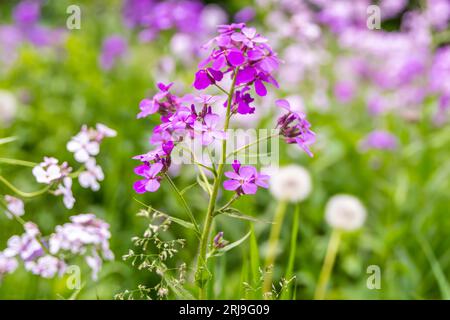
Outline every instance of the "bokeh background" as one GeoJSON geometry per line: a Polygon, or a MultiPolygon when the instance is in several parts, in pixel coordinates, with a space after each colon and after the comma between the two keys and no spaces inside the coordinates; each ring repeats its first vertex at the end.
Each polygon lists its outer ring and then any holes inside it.
{"type": "MultiPolygon", "coordinates": [[[[118,136],[104,143],[98,160],[107,176],[96,194],[75,185],[76,204],[70,213],[56,197],[45,196],[26,202],[26,218],[38,223],[45,235],[74,214],[92,212],[111,224],[111,246],[117,259],[105,263],[98,282],[88,280],[76,297],[82,299],[111,299],[115,294],[138,285],[157,283],[157,275],[135,269],[120,259],[132,246],[131,237],[142,232],[147,224],[135,215],[142,206],[135,199],[181,218],[183,208],[166,182],[156,194],[136,195],[132,189],[135,161],[130,158],[147,150],[153,120],[136,120],[139,100],[155,92],[156,82],[175,82],[176,91],[190,93],[194,73],[203,53],[198,48],[213,35],[217,24],[243,20],[269,38],[284,63],[278,73],[279,90],[272,89],[268,97],[257,102],[257,112],[241,125],[269,129],[277,112],[273,102],[286,96],[290,102],[304,109],[318,136],[313,159],[290,146],[280,144],[280,165],[301,164],[311,173],[314,191],[300,206],[300,222],[294,270],[296,299],[312,299],[330,234],[330,228],[324,220],[324,209],[328,199],[336,193],[349,193],[359,198],[367,208],[368,216],[363,229],[344,235],[327,296],[336,299],[450,299],[450,239],[449,198],[450,182],[450,127],[446,124],[450,99],[450,67],[449,30],[450,4],[446,1],[293,1],[276,0],[186,1],[54,0],[40,1],[40,13],[32,24],[23,30],[13,13],[19,1],[2,0],[0,4],[0,138],[15,136],[17,141],[0,145],[0,156],[38,162],[46,155],[54,155],[61,159],[73,159],[65,145],[83,124],[103,123],[118,131],[118,136]],[[368,265],[380,266],[382,274],[381,290],[369,290],[366,286],[368,265]],[[81,7],[81,30],[66,29],[67,7],[72,4],[81,7]],[[376,3],[381,7],[381,30],[367,29],[367,6],[376,3]]],[[[0,299],[68,299],[73,293],[65,287],[65,279],[45,280],[20,269],[5,277],[0,285],[0,299]]],[[[249,242],[217,259],[214,297],[219,299],[246,298],[243,282],[250,281],[249,242]]],[[[264,220],[272,219],[276,203],[268,190],[260,190],[255,197],[245,197],[237,206],[241,211],[264,220]]],[[[291,204],[283,226],[275,278],[281,278],[288,261],[294,208],[291,204]]],[[[1,173],[26,191],[39,189],[29,170],[0,165],[1,173]]],[[[227,239],[237,240],[248,231],[248,223],[219,216],[215,229],[224,231],[227,239]]],[[[176,258],[191,264],[196,253],[196,238],[181,228],[172,227],[168,236],[187,238],[187,246],[176,258]]],[[[0,213],[0,250],[10,236],[22,233],[21,226],[0,213]]],[[[186,195],[196,216],[203,217],[207,199],[200,188],[194,188],[186,195]]],[[[194,170],[187,165],[173,176],[181,189],[195,181],[194,170]]],[[[260,256],[264,257],[269,225],[255,223],[260,256]]]]}

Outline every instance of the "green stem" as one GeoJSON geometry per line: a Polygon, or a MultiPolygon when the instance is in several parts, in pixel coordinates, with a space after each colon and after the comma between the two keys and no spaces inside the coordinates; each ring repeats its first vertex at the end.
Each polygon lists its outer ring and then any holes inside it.
{"type": "Polygon", "coordinates": [[[50,189],[50,185],[49,185],[42,189],[34,192],[24,192],[20,190],[13,185],[6,179],[2,176],[0,174],[0,182],[2,182],[4,184],[15,193],[20,196],[24,198],[32,198],[43,194],[49,190],[50,189]]]}
{"type": "Polygon", "coordinates": [[[332,271],[335,261],[339,246],[341,237],[341,231],[337,229],[333,229],[328,245],[327,251],[319,278],[314,298],[316,300],[323,300],[325,297],[327,287],[332,271]]]}
{"type": "Polygon", "coordinates": [[[232,203],[235,203],[233,202],[239,198],[239,197],[236,193],[226,204],[216,211],[216,214],[221,212],[221,211],[225,210],[229,207],[230,207],[232,203]]]}
{"type": "MultiPolygon", "coordinates": [[[[297,204],[295,208],[294,216],[293,218],[291,235],[290,246],[290,250],[288,263],[286,271],[286,279],[289,280],[292,276],[294,268],[297,248],[297,239],[299,227],[300,205],[301,204],[297,204]]],[[[287,299],[289,298],[291,285],[290,285],[284,293],[282,298],[287,299]]]]}
{"type": "Polygon", "coordinates": [[[273,275],[274,267],[278,245],[278,241],[282,226],[287,206],[287,201],[280,201],[276,210],[274,218],[274,223],[272,226],[269,238],[269,246],[267,255],[265,263],[265,269],[272,267],[272,272],[266,272],[264,278],[263,293],[270,293],[271,291],[273,275]]]}
{"type": "Polygon", "coordinates": [[[280,134],[279,133],[278,131],[276,134],[271,135],[260,138],[244,146],[239,148],[228,154],[226,158],[228,158],[239,153],[240,152],[245,150],[254,145],[259,143],[260,142],[276,137],[280,134]]]}
{"type": "Polygon", "coordinates": [[[13,165],[29,167],[34,167],[38,165],[38,164],[32,162],[21,160],[5,158],[0,158],[0,163],[3,163],[13,165]]]}
{"type": "MultiPolygon", "coordinates": [[[[216,201],[220,184],[224,169],[224,165],[226,161],[226,139],[224,139],[222,143],[222,158],[217,169],[217,175],[215,178],[212,192],[210,198],[204,224],[203,231],[201,235],[199,247],[199,252],[196,270],[196,278],[199,288],[199,299],[202,300],[206,299],[205,285],[208,280],[204,281],[203,273],[208,271],[207,270],[206,260],[207,248],[213,220],[216,201]]],[[[228,130],[231,113],[231,106],[234,95],[237,74],[237,70],[235,70],[230,90],[228,94],[227,107],[224,128],[225,133],[228,130]]]]}
{"type": "Polygon", "coordinates": [[[200,229],[199,231],[198,225],[192,212],[186,201],[173,181],[168,174],[165,174],[167,180],[173,189],[180,199],[187,213],[189,218],[193,224],[195,228],[197,235],[201,234],[200,233],[200,229]]]}

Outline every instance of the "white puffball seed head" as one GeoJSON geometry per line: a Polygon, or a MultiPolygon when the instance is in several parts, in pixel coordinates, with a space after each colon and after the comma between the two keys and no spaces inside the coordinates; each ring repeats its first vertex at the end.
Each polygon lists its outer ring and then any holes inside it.
{"type": "Polygon", "coordinates": [[[326,206],[325,212],[326,218],[327,223],[332,227],[338,229],[348,231],[352,231],[357,229],[361,227],[364,223],[367,215],[366,210],[360,200],[353,196],[349,195],[342,194],[340,195],[336,195],[330,198],[326,206]]]}
{"type": "Polygon", "coordinates": [[[291,165],[279,169],[270,177],[270,191],[274,197],[278,200],[293,202],[298,202],[307,198],[311,192],[312,188],[312,183],[310,173],[304,168],[297,165],[291,165]]]}

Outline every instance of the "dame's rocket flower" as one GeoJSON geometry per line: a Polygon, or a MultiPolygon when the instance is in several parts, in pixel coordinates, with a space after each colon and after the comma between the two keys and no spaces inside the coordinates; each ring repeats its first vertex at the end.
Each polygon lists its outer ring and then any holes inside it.
{"type": "Polygon", "coordinates": [[[244,23],[239,24],[223,25],[218,27],[219,35],[209,42],[208,45],[215,45],[210,54],[206,59],[199,64],[199,70],[197,71],[193,85],[198,90],[202,90],[222,80],[223,75],[231,72],[232,76],[236,73],[236,84],[249,87],[254,86],[256,93],[261,96],[265,96],[267,92],[263,82],[272,83],[275,87],[279,86],[271,74],[277,69],[280,62],[275,52],[266,44],[267,39],[258,34],[255,29],[246,27],[244,23]]]}
{"type": "Polygon", "coordinates": [[[18,262],[16,258],[6,256],[4,253],[0,252],[0,281],[5,274],[13,273],[17,268],[18,266],[18,262]]]}
{"type": "Polygon", "coordinates": [[[154,192],[158,190],[160,186],[161,177],[157,175],[160,173],[163,168],[163,164],[159,163],[155,163],[151,165],[143,164],[135,168],[135,173],[145,178],[134,183],[134,189],[137,193],[154,192]]]}
{"type": "Polygon", "coordinates": [[[396,137],[390,133],[386,131],[379,130],[375,130],[368,134],[361,143],[361,146],[363,150],[369,149],[390,150],[394,150],[397,148],[398,142],[396,137]]]}
{"type": "Polygon", "coordinates": [[[67,146],[67,150],[74,153],[75,160],[81,163],[85,163],[90,157],[95,156],[99,154],[100,148],[99,142],[92,139],[87,129],[84,128],[75,136],[68,142],[67,146]]]}
{"type": "Polygon", "coordinates": [[[13,214],[15,216],[23,216],[25,212],[24,208],[24,204],[22,200],[18,198],[8,195],[4,195],[4,200],[6,201],[7,209],[5,213],[10,219],[13,218],[13,214]]]}
{"type": "Polygon", "coordinates": [[[86,170],[80,173],[78,177],[78,181],[83,188],[91,188],[92,191],[99,191],[100,187],[99,181],[103,181],[104,175],[102,168],[97,164],[95,158],[90,158],[85,164],[86,170]]]}
{"type": "Polygon", "coordinates": [[[83,125],[79,133],[73,137],[67,144],[67,150],[74,153],[75,160],[81,163],[86,163],[90,158],[98,155],[100,151],[100,145],[104,138],[110,137],[114,137],[118,134],[116,131],[100,123],[96,123],[96,128],[89,128],[85,125],[83,125]]]}
{"type": "Polygon", "coordinates": [[[62,165],[58,165],[58,159],[51,157],[44,157],[44,161],[40,163],[40,164],[33,168],[32,172],[36,179],[37,183],[49,184],[60,179],[70,173],[71,169],[65,161],[62,165]]]}
{"type": "Polygon", "coordinates": [[[67,209],[72,209],[76,200],[75,199],[72,192],[72,178],[68,177],[65,177],[54,192],[54,195],[58,196],[61,195],[63,196],[63,202],[67,209]]]}
{"type": "Polygon", "coordinates": [[[220,119],[219,115],[215,114],[208,114],[204,116],[203,123],[197,120],[194,125],[194,129],[195,133],[201,137],[203,145],[207,145],[211,144],[215,140],[224,140],[226,137],[226,133],[222,130],[218,129],[220,119]]]}
{"type": "Polygon", "coordinates": [[[125,55],[127,51],[127,44],[126,40],[122,37],[118,35],[113,35],[108,37],[103,41],[102,50],[99,60],[100,65],[103,70],[109,70],[113,68],[119,59],[125,55]]]}
{"type": "Polygon", "coordinates": [[[283,115],[278,120],[277,125],[280,129],[280,134],[285,137],[285,141],[289,144],[295,143],[301,147],[311,158],[313,155],[309,148],[309,146],[315,142],[315,133],[310,130],[311,124],[307,121],[305,113],[293,111],[288,101],[283,99],[281,99],[276,101],[276,105],[288,111],[288,113],[283,115]]]}
{"type": "Polygon", "coordinates": [[[258,187],[268,188],[268,182],[270,176],[258,173],[255,167],[251,166],[241,166],[239,162],[236,160],[233,165],[233,171],[225,172],[225,176],[231,180],[226,180],[223,185],[225,190],[234,191],[239,195],[246,194],[255,194],[258,187]]]}

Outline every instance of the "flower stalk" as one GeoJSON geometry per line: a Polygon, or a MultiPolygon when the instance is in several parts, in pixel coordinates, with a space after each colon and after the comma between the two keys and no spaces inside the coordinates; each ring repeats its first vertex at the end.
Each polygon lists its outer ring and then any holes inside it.
{"type": "Polygon", "coordinates": [[[335,228],[332,232],[328,245],[326,254],[315,293],[314,300],[323,300],[325,297],[327,287],[332,271],[334,265],[338,250],[340,242],[341,236],[341,231],[335,228]]]}
{"type": "MultiPolygon", "coordinates": [[[[205,285],[208,279],[203,276],[207,271],[206,258],[208,242],[210,236],[212,224],[218,192],[224,170],[224,166],[227,158],[226,151],[226,140],[224,139],[222,143],[222,155],[221,161],[218,165],[217,170],[217,175],[214,180],[213,189],[211,194],[205,219],[203,231],[201,235],[199,247],[199,254],[198,256],[195,279],[199,287],[199,299],[202,300],[206,299],[205,285]]],[[[224,127],[224,133],[228,130],[231,113],[231,106],[234,95],[237,71],[235,71],[228,96],[225,122],[224,127]]]]}
{"type": "Polygon", "coordinates": [[[265,269],[267,270],[272,267],[272,272],[266,272],[264,277],[263,292],[265,294],[271,292],[274,265],[276,258],[279,236],[280,235],[283,222],[287,206],[287,202],[285,200],[281,200],[278,204],[275,214],[274,219],[274,223],[272,226],[269,238],[269,244],[268,251],[265,263],[265,269]]]}

